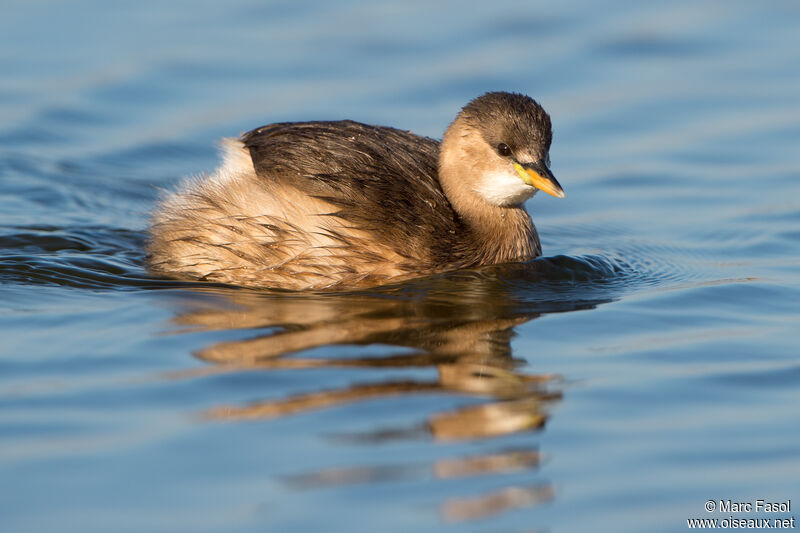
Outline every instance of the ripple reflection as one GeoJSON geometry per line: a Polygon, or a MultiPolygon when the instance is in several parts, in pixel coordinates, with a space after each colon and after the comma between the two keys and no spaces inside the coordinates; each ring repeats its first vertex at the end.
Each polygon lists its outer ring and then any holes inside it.
{"type": "MultiPolygon", "coordinates": [[[[321,382],[311,392],[291,393],[243,404],[220,404],[202,411],[202,418],[209,421],[265,421],[387,397],[430,395],[435,405],[437,395],[455,395],[472,399],[454,408],[451,403],[408,427],[380,427],[376,420],[369,430],[324,436],[346,445],[369,446],[396,440],[427,439],[440,443],[484,440],[498,447],[478,454],[446,456],[426,463],[339,466],[299,472],[283,480],[288,487],[303,490],[424,478],[436,480],[538,471],[542,456],[536,446],[510,448],[504,437],[543,429],[550,415],[548,407],[561,398],[560,378],[549,374],[524,372],[530,361],[513,357],[511,344],[515,327],[549,313],[588,309],[614,299],[620,268],[602,259],[558,257],[519,265],[505,265],[451,273],[366,292],[327,294],[304,294],[199,288],[173,320],[179,332],[242,330],[258,333],[248,338],[211,343],[193,354],[210,366],[169,375],[178,380],[213,373],[247,373],[332,368],[380,370],[378,377],[366,382],[354,374],[346,386],[331,387],[321,382]],[[321,356],[312,349],[333,346],[381,346],[353,356],[321,356]],[[398,379],[396,371],[411,368],[433,370],[432,377],[398,379]],[[386,346],[405,349],[400,353],[386,353],[386,346]]],[[[447,521],[471,521],[515,508],[545,503],[553,498],[553,487],[546,483],[507,486],[487,493],[451,498],[438,502],[441,517],[447,521]]]]}

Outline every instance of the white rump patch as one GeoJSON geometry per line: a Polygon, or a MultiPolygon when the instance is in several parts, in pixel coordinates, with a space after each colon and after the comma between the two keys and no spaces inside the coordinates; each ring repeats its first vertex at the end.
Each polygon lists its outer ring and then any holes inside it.
{"type": "Polygon", "coordinates": [[[218,184],[223,185],[238,177],[245,176],[249,177],[255,174],[253,163],[249,152],[240,140],[232,138],[224,138],[220,144],[222,154],[223,162],[211,177],[212,181],[218,184]]]}
{"type": "Polygon", "coordinates": [[[496,206],[508,206],[519,205],[534,195],[537,189],[523,182],[516,170],[511,167],[508,171],[495,172],[484,175],[474,189],[480,195],[489,203],[496,206]]]}

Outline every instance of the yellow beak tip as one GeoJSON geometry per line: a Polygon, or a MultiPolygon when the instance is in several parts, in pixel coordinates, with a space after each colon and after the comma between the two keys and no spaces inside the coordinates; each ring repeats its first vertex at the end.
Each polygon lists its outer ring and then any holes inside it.
{"type": "Polygon", "coordinates": [[[520,165],[516,164],[514,165],[524,182],[548,194],[558,198],[564,198],[565,194],[563,190],[555,181],[547,178],[532,169],[526,169],[520,165]]]}

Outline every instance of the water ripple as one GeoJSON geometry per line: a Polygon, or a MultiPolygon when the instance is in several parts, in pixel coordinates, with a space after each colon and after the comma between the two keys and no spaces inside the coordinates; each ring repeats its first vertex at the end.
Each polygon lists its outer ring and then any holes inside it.
{"type": "Polygon", "coordinates": [[[144,239],[140,232],[100,227],[76,228],[69,229],[52,226],[8,228],[0,237],[0,282],[30,285],[54,285],[79,288],[100,289],[115,289],[150,286],[155,283],[144,274],[141,267],[144,239]]]}
{"type": "MultiPolygon", "coordinates": [[[[515,302],[535,303],[613,299],[621,293],[641,288],[681,283],[704,278],[702,265],[693,268],[687,259],[692,253],[666,246],[635,244],[608,252],[550,256],[523,263],[512,263],[444,273],[365,291],[370,293],[397,296],[425,293],[432,299],[464,299],[472,291],[480,291],[481,282],[492,285],[494,291],[501,289],[515,302]]],[[[143,267],[146,236],[143,232],[118,228],[92,227],[25,226],[8,228],[0,237],[0,281],[27,284],[45,284],[96,289],[206,287],[216,284],[181,282],[150,278],[143,267]]]]}

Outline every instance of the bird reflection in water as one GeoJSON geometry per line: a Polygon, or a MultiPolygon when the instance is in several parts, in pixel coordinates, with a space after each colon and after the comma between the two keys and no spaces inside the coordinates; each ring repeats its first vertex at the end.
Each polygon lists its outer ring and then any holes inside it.
{"type": "MultiPolygon", "coordinates": [[[[174,319],[182,330],[264,329],[259,337],[217,343],[196,352],[196,357],[213,365],[172,377],[189,377],[198,373],[241,372],[337,367],[385,369],[388,378],[242,405],[222,405],[209,409],[202,415],[209,420],[267,420],[389,396],[447,393],[483,398],[483,402],[437,413],[415,427],[381,429],[361,434],[340,434],[333,437],[362,444],[428,436],[437,441],[460,441],[494,438],[541,428],[547,420],[547,406],[559,398],[558,379],[548,374],[529,374],[520,370],[528,361],[513,358],[510,343],[515,327],[544,313],[590,308],[609,300],[605,298],[578,298],[562,280],[532,284],[548,267],[546,262],[537,261],[525,264],[495,266],[443,275],[362,293],[322,294],[227,292],[223,301],[200,299],[174,319]],[[331,358],[303,357],[303,351],[330,345],[369,345],[375,344],[412,348],[414,352],[394,355],[331,358]],[[407,368],[435,368],[436,379],[391,379],[391,370],[407,368]]],[[[361,483],[372,483],[430,476],[436,479],[486,475],[538,469],[541,457],[537,448],[515,448],[474,456],[440,459],[432,465],[403,464],[326,469],[299,474],[285,480],[290,486],[307,489],[361,483]]],[[[551,485],[544,483],[508,487],[485,494],[439,502],[441,515],[448,521],[474,520],[515,508],[540,504],[554,497],[551,485]]]]}

